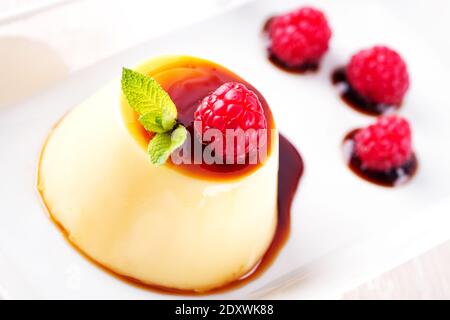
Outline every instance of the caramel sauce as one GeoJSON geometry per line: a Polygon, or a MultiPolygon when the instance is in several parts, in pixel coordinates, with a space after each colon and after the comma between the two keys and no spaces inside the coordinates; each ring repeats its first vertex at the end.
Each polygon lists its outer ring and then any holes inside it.
{"type": "Polygon", "coordinates": [[[331,76],[331,80],[334,85],[338,85],[343,86],[341,94],[341,97],[344,102],[353,109],[359,112],[369,115],[375,116],[379,115],[395,110],[399,108],[399,106],[388,105],[376,103],[368,101],[359,95],[351,86],[348,81],[345,69],[345,66],[337,69],[333,72],[331,76]]]}
{"type": "Polygon", "coordinates": [[[381,186],[390,187],[398,186],[407,183],[415,174],[418,167],[418,161],[416,155],[413,153],[408,161],[400,167],[392,169],[388,171],[380,171],[368,169],[363,166],[361,161],[354,151],[354,137],[359,130],[359,128],[348,133],[345,137],[343,142],[344,148],[344,155],[347,161],[348,167],[359,177],[367,181],[381,186]]]}

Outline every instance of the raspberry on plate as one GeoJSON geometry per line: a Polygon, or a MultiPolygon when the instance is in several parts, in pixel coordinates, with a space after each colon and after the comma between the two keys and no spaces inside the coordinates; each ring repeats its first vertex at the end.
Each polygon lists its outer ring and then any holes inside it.
{"type": "Polygon", "coordinates": [[[406,64],[402,58],[396,51],[384,46],[377,46],[360,51],[354,55],[352,57],[346,68],[346,72],[349,83],[353,89],[364,99],[372,103],[397,106],[400,105],[409,87],[409,77],[406,64]]]}
{"type": "MultiPolygon", "coordinates": [[[[203,99],[194,114],[194,125],[197,135],[204,137],[205,133],[210,129],[217,129],[221,134],[224,156],[236,159],[246,155],[250,151],[262,146],[254,145],[254,134],[258,134],[260,129],[267,129],[267,124],[263,108],[256,94],[241,83],[233,82],[227,82],[219,87],[212,93],[203,99]],[[226,146],[227,142],[227,129],[235,130],[242,129],[245,136],[245,140],[243,146],[235,141],[233,155],[227,154],[226,146]]],[[[258,140],[257,143],[262,143],[258,140]]]]}
{"type": "Polygon", "coordinates": [[[272,18],[269,23],[267,29],[270,42],[269,49],[271,55],[282,64],[290,68],[301,68],[307,65],[318,65],[321,58],[327,50],[329,41],[331,37],[331,31],[325,16],[321,11],[310,7],[303,7],[285,14],[272,18]]]}
{"type": "Polygon", "coordinates": [[[363,168],[378,171],[387,171],[401,167],[411,159],[413,154],[411,136],[411,130],[408,121],[401,117],[396,115],[382,116],[377,119],[376,123],[360,130],[354,135],[354,152],[361,162],[363,168]]]}

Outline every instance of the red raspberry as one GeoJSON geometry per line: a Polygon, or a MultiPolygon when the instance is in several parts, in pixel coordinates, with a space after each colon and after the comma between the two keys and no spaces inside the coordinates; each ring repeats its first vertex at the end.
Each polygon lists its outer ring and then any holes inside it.
{"type": "Polygon", "coordinates": [[[289,67],[300,67],[309,64],[317,64],[322,56],[327,51],[329,40],[331,36],[331,31],[328,25],[326,18],[322,12],[316,9],[309,7],[304,7],[293,11],[273,18],[268,27],[268,33],[270,40],[270,52],[283,63],[289,67]]]}
{"type": "Polygon", "coordinates": [[[380,171],[388,171],[400,167],[410,160],[412,155],[411,131],[408,121],[401,117],[394,115],[382,116],[377,119],[376,123],[360,130],[356,134],[354,138],[356,156],[362,161],[362,166],[368,169],[380,171]]]}
{"type": "Polygon", "coordinates": [[[393,50],[383,46],[375,46],[375,47],[361,51],[353,55],[346,69],[348,81],[354,90],[363,98],[369,102],[382,104],[399,106],[409,86],[409,77],[406,64],[398,53],[393,50]]]}
{"type": "Polygon", "coordinates": [[[243,84],[234,82],[229,82],[222,85],[209,95],[204,98],[198,107],[194,114],[194,124],[197,135],[202,129],[203,135],[210,129],[217,129],[222,133],[223,153],[226,157],[226,129],[242,129],[245,134],[245,146],[240,146],[235,139],[234,148],[234,159],[243,156],[256,146],[250,145],[252,136],[258,129],[267,129],[266,120],[263,109],[257,95],[243,84]],[[252,132],[246,132],[247,129],[256,129],[252,132]]]}

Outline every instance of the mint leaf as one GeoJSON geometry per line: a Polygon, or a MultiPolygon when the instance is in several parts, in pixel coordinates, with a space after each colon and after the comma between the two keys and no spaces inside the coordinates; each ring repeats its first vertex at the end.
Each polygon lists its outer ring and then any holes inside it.
{"type": "Polygon", "coordinates": [[[176,123],[177,111],[176,107],[168,94],[153,78],[126,68],[123,68],[121,84],[122,84],[122,91],[132,109],[139,114],[139,120],[146,130],[155,133],[148,146],[148,152],[152,163],[156,165],[160,165],[164,163],[173,151],[183,144],[187,136],[186,128],[181,125],[171,132],[176,123]]]}
{"type": "Polygon", "coordinates": [[[122,90],[131,108],[139,114],[141,122],[147,130],[158,133],[170,131],[176,123],[177,114],[177,110],[175,105],[168,94],[153,78],[127,68],[123,68],[121,84],[122,84],[122,90]]]}
{"type": "Polygon", "coordinates": [[[139,118],[139,122],[143,125],[146,130],[151,132],[158,133],[163,133],[167,131],[162,127],[162,123],[161,118],[157,116],[153,113],[146,113],[148,114],[141,115],[139,118]]]}
{"type": "Polygon", "coordinates": [[[157,133],[152,139],[149,144],[148,149],[148,153],[150,157],[151,162],[156,165],[162,165],[168,158],[172,152],[183,144],[187,137],[187,131],[185,127],[181,125],[177,125],[179,126],[171,133],[157,133]]]}
{"type": "Polygon", "coordinates": [[[170,134],[162,133],[158,133],[153,137],[148,146],[148,153],[150,157],[151,162],[156,165],[160,165],[164,163],[167,159],[170,154],[171,138],[170,134]]]}

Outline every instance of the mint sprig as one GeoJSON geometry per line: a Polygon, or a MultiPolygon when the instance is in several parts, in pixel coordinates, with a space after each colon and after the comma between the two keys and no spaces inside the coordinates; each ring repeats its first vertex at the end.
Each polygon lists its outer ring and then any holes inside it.
{"type": "Polygon", "coordinates": [[[157,81],[150,77],[132,70],[123,67],[122,80],[122,90],[126,97],[130,105],[142,117],[146,116],[145,126],[146,124],[151,132],[166,132],[172,129],[176,122],[177,114],[177,110],[175,105],[166,91],[164,91],[157,81]]]}
{"type": "Polygon", "coordinates": [[[177,110],[175,105],[166,91],[161,87],[157,81],[150,77],[127,68],[123,68],[121,84],[122,84],[122,91],[132,109],[139,114],[139,120],[146,130],[156,134],[149,143],[148,150],[151,162],[156,165],[162,165],[174,150],[182,145],[186,139],[187,135],[186,129],[182,125],[178,125],[174,131],[173,129],[176,123],[177,115],[177,110]]]}

